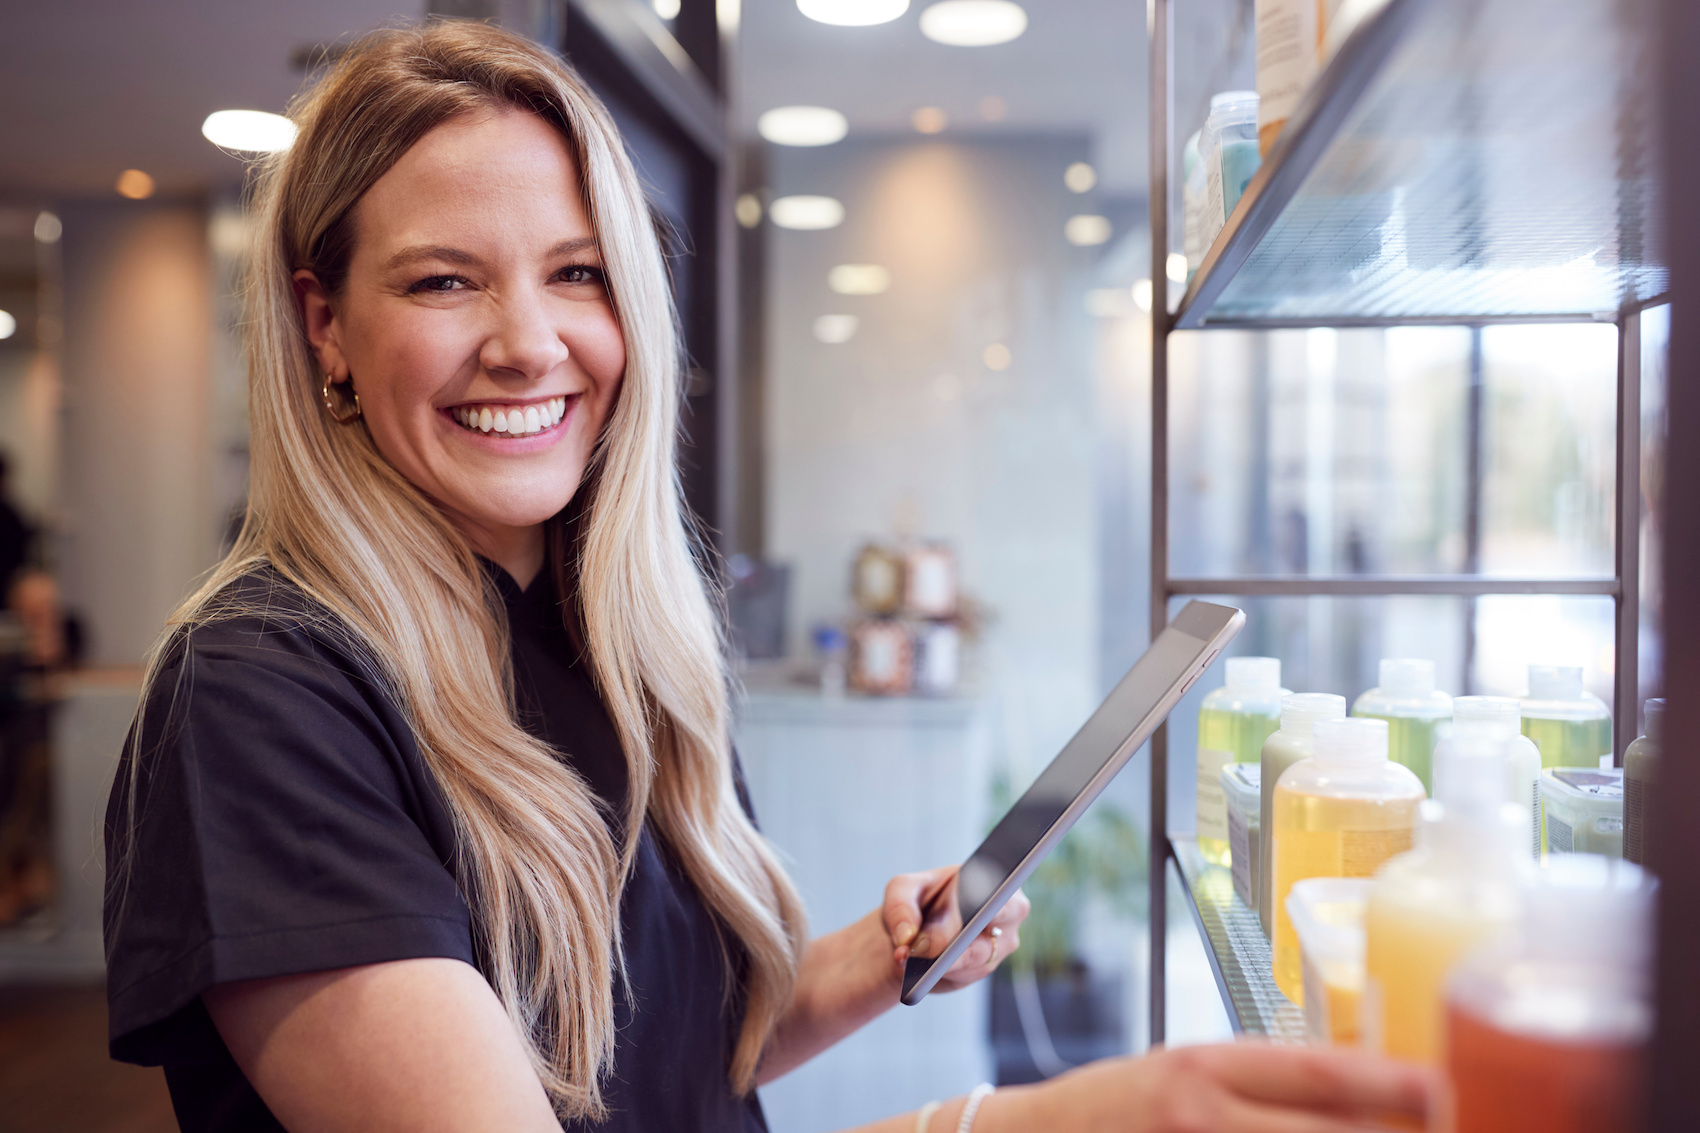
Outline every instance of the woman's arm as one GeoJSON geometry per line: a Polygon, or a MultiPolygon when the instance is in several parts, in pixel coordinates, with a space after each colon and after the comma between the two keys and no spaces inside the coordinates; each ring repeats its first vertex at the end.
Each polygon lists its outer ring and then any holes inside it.
{"type": "MultiPolygon", "coordinates": [[[[985,1099],[972,1124],[974,1133],[1028,1133],[1033,1130],[1067,1130],[1071,1133],[1364,1133],[1392,1117],[1405,1118],[1402,1127],[1425,1128],[1436,1083],[1429,1069],[1355,1051],[1245,1043],[1160,1050],[1143,1057],[1102,1060],[1035,1086],[1005,1087],[985,1099]]],[[[966,1100],[954,1097],[932,1115],[924,1133],[955,1133],[966,1100]]],[[[861,1127],[850,1133],[915,1133],[916,1115],[906,1114],[861,1127]]]]}
{"type": "MultiPolygon", "coordinates": [[[[962,927],[953,895],[957,866],[898,876],[888,884],[882,907],[842,930],[811,940],[803,957],[792,1002],[772,1037],[757,1081],[762,1084],[775,1080],[844,1038],[898,1003],[905,962],[912,951],[937,954],[962,927]],[[938,907],[932,919],[923,920],[923,909],[938,907]]],[[[953,991],[986,977],[1019,946],[1019,927],[1030,907],[1026,897],[1018,891],[938,985],[937,992],[953,991]]]]}
{"type": "Polygon", "coordinates": [[[492,989],[478,972],[459,960],[430,958],[398,961],[310,974],[219,985],[202,997],[235,1060],[276,1117],[291,1133],[388,1133],[558,1133],[560,1127],[522,1041],[492,989]]]}

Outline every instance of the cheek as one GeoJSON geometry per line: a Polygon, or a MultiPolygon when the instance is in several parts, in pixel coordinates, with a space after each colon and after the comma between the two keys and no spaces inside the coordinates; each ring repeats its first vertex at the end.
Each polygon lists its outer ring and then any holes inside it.
{"type": "Polygon", "coordinates": [[[569,343],[569,349],[575,356],[579,367],[594,384],[598,414],[603,420],[612,410],[622,385],[627,363],[625,344],[617,321],[611,310],[594,322],[582,327],[569,343]]]}

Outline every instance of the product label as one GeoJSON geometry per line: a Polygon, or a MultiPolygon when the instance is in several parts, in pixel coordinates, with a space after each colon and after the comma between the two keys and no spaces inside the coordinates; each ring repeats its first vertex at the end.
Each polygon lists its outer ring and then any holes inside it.
{"type": "Polygon", "coordinates": [[[1532,784],[1531,803],[1532,856],[1538,861],[1540,857],[1542,848],[1542,811],[1540,778],[1537,774],[1532,784]]]}
{"type": "Polygon", "coordinates": [[[1388,859],[1410,849],[1414,843],[1411,828],[1385,830],[1343,830],[1340,835],[1341,877],[1369,877],[1388,859]]]}
{"type": "Polygon", "coordinates": [[[1229,836],[1224,792],[1221,783],[1221,772],[1235,760],[1232,752],[1201,748],[1197,749],[1197,810],[1196,829],[1198,839],[1211,838],[1226,842],[1229,836]]]}
{"type": "Polygon", "coordinates": [[[1255,0],[1254,13],[1256,52],[1256,87],[1260,98],[1258,122],[1260,127],[1284,121],[1290,116],[1320,70],[1320,29],[1317,0],[1255,0]]]}
{"type": "Polygon", "coordinates": [[[1255,894],[1259,891],[1259,863],[1257,857],[1259,846],[1258,828],[1237,807],[1226,807],[1234,889],[1248,907],[1256,908],[1255,894]]]}
{"type": "Polygon", "coordinates": [[[1549,811],[1546,815],[1548,849],[1553,852],[1574,852],[1574,840],[1572,826],[1549,811]]]}

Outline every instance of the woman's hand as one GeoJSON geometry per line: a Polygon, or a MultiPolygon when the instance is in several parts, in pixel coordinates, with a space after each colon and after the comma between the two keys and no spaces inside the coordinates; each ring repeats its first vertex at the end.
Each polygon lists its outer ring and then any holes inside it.
{"type": "Polygon", "coordinates": [[[1438,1080],[1430,1069],[1365,1053],[1336,1049],[1277,1046],[1253,1040],[1233,1044],[1156,1050],[1146,1056],[1098,1061],[1025,1091],[1001,1091],[987,1100],[975,1125],[977,1133],[1049,1128],[1112,1133],[1357,1133],[1395,1116],[1424,1127],[1438,1080]]]}
{"type": "MultiPolygon", "coordinates": [[[[887,884],[882,913],[899,973],[910,956],[937,956],[954,938],[963,925],[956,898],[958,865],[898,876],[887,884]]],[[[1019,927],[1030,911],[1029,900],[1018,890],[933,989],[942,993],[966,987],[990,975],[1019,945],[1019,927]]]]}

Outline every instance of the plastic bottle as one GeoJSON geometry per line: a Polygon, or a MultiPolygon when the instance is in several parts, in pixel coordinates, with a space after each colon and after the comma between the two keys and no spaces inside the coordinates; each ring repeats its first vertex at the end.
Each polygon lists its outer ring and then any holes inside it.
{"type": "Polygon", "coordinates": [[[1449,982],[1446,1034],[1447,1064],[1454,1095],[1453,1133],[1623,1133],[1640,1128],[1642,1066],[1653,1017],[1648,975],[1653,887],[1635,865],[1584,854],[1552,858],[1526,893],[1517,931],[1463,960],[1449,982]]]}
{"type": "Polygon", "coordinates": [[[1624,776],[1622,768],[1608,767],[1582,768],[1543,768],[1542,797],[1547,849],[1549,853],[1592,853],[1618,858],[1623,856],[1624,825],[1624,776]]]}
{"type": "Polygon", "coordinates": [[[1262,155],[1267,156],[1282,128],[1320,72],[1322,66],[1327,6],[1323,0],[1255,0],[1254,9],[1256,87],[1260,100],[1257,136],[1262,155]]]}
{"type": "Polygon", "coordinates": [[[1311,1042],[1355,1046],[1360,1044],[1361,1001],[1365,982],[1365,915],[1372,882],[1366,879],[1312,878],[1295,883],[1287,899],[1287,909],[1301,943],[1306,1038],[1311,1042]]]}
{"type": "Polygon", "coordinates": [[[1543,767],[1599,767],[1601,755],[1611,754],[1613,750],[1610,712],[1602,701],[1583,689],[1583,670],[1579,667],[1531,665],[1528,670],[1529,695],[1521,703],[1522,731],[1534,741],[1540,751],[1543,767]]]}
{"type": "Polygon", "coordinates": [[[1230,216],[1261,163],[1257,139],[1258,97],[1255,91],[1228,91],[1214,95],[1201,139],[1206,181],[1206,227],[1210,232],[1210,242],[1230,216]]]}
{"type": "Polygon", "coordinates": [[[1507,741],[1499,751],[1507,778],[1507,800],[1524,809],[1528,844],[1532,857],[1538,859],[1541,852],[1541,765],[1539,752],[1533,742],[1520,733],[1519,703],[1515,698],[1471,696],[1454,698],[1454,715],[1449,733],[1441,737],[1435,746],[1431,792],[1434,798],[1444,798],[1445,789],[1442,781],[1447,758],[1470,739],[1489,738],[1507,741]]]}
{"type": "Polygon", "coordinates": [[[1663,697],[1646,700],[1644,707],[1644,734],[1631,743],[1625,751],[1623,763],[1624,799],[1624,856],[1628,861],[1646,865],[1651,812],[1647,793],[1657,787],[1662,739],[1662,720],[1665,704],[1663,697]]]}
{"type": "Polygon", "coordinates": [[[1272,868],[1273,802],[1275,788],[1282,774],[1295,763],[1313,755],[1313,725],[1317,720],[1345,718],[1346,704],[1344,697],[1333,694],[1300,693],[1287,696],[1283,701],[1280,728],[1266,740],[1261,751],[1260,863],[1262,867],[1257,907],[1265,936],[1272,938],[1274,930],[1273,872],[1272,868]]]}
{"type": "Polygon", "coordinates": [[[1258,763],[1233,763],[1224,767],[1221,776],[1226,808],[1234,891],[1248,907],[1255,910],[1261,886],[1260,821],[1260,784],[1261,768],[1258,763]]]}
{"type": "Polygon", "coordinates": [[[1431,764],[1438,727],[1452,717],[1452,697],[1436,689],[1434,662],[1421,659],[1383,659],[1379,665],[1379,686],[1363,693],[1353,705],[1352,716],[1377,718],[1387,721],[1390,731],[1390,758],[1414,771],[1426,790],[1432,787],[1431,764]]]}
{"type": "Polygon", "coordinates": [[[1200,146],[1202,131],[1196,131],[1187,141],[1183,151],[1183,247],[1187,262],[1187,280],[1189,284],[1202,263],[1215,236],[1215,231],[1206,231],[1207,188],[1200,146]]]}
{"type": "Polygon", "coordinates": [[[1230,657],[1225,662],[1226,684],[1205,696],[1198,719],[1197,782],[1197,836],[1202,857],[1214,864],[1226,866],[1231,863],[1224,797],[1220,777],[1222,769],[1230,763],[1258,761],[1263,742],[1279,725],[1281,708],[1280,661],[1272,657],[1230,657]]]}
{"type": "Polygon", "coordinates": [[[1438,1064],[1442,1055],[1443,992],[1448,972],[1468,949],[1508,928],[1520,909],[1520,893],[1535,869],[1528,850],[1530,822],[1526,809],[1510,802],[1504,748],[1525,741],[1513,731],[1510,735],[1474,734],[1452,737],[1436,753],[1437,797],[1420,805],[1414,850],[1389,860],[1376,875],[1367,908],[1363,1032],[1366,1047],[1409,1060],[1438,1064]]]}
{"type": "Polygon", "coordinates": [[[1314,756],[1291,765],[1279,779],[1273,801],[1273,857],[1276,916],[1273,942],[1273,974],[1279,988],[1295,1003],[1303,1005],[1301,958],[1297,938],[1285,904],[1293,883],[1311,877],[1369,877],[1388,859],[1411,848],[1416,810],[1425,797],[1422,785],[1408,769],[1388,760],[1386,721],[1348,718],[1314,722],[1314,756]]]}

